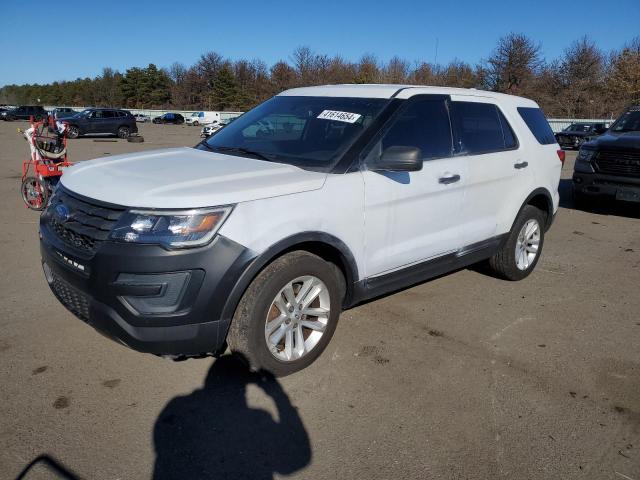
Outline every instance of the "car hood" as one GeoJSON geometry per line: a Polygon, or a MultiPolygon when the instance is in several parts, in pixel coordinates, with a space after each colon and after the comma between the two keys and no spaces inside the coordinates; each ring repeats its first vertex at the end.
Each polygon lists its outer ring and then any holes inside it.
{"type": "Polygon", "coordinates": [[[585,144],[599,149],[620,150],[635,150],[640,151],[640,131],[633,131],[631,132],[622,132],[618,133],[614,132],[607,132],[585,144]]]}
{"type": "Polygon", "coordinates": [[[191,208],[224,205],[320,189],[324,184],[327,174],[304,170],[290,165],[216,153],[184,147],[115,156],[109,158],[85,161],[67,169],[61,179],[61,183],[66,189],[86,197],[109,203],[132,207],[155,208],[191,208]]]}

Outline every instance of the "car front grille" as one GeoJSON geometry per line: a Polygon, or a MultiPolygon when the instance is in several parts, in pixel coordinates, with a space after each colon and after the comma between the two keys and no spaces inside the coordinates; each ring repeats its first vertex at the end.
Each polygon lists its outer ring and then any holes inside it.
{"type": "Polygon", "coordinates": [[[595,164],[598,171],[606,174],[637,177],[640,177],[640,152],[601,151],[596,154],[595,164]]]}
{"type": "Polygon", "coordinates": [[[106,241],[111,231],[124,211],[124,207],[117,207],[98,205],[80,199],[64,191],[59,190],[53,198],[51,203],[47,210],[48,224],[52,231],[66,244],[85,253],[93,254],[102,242],[106,241]]]}
{"type": "Polygon", "coordinates": [[[53,292],[57,299],[71,312],[86,323],[89,319],[89,307],[90,303],[88,297],[60,277],[55,272],[51,271],[51,281],[50,285],[53,292]]]}

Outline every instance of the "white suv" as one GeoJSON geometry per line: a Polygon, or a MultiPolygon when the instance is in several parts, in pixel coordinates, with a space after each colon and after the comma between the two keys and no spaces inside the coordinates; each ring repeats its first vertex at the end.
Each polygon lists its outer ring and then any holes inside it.
{"type": "Polygon", "coordinates": [[[83,162],[68,170],[40,221],[41,246],[45,275],[55,295],[70,311],[106,335],[136,350],[177,358],[219,353],[227,347],[244,357],[252,367],[284,376],[307,366],[321,354],[333,334],[341,311],[364,301],[477,262],[486,261],[496,274],[508,280],[521,280],[533,270],[540,256],[545,235],[558,207],[558,188],[563,156],[539,107],[531,100],[475,90],[389,85],[336,85],[288,90],[256,107],[196,147],[149,151],[83,162]]]}

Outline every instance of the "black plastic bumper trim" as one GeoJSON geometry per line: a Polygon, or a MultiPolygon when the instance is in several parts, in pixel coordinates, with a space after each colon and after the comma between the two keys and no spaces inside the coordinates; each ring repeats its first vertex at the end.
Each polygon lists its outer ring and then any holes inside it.
{"type": "MultiPolygon", "coordinates": [[[[159,246],[105,242],[91,258],[81,258],[54,235],[45,221],[41,221],[41,260],[63,281],[72,299],[78,298],[89,303],[89,317],[83,320],[111,339],[140,351],[164,355],[196,355],[214,352],[223,347],[232,314],[223,311],[227,300],[242,275],[256,256],[251,250],[219,234],[209,245],[199,248],[169,251],[159,246]],[[178,309],[174,313],[139,314],[122,300],[126,296],[157,293],[158,285],[136,285],[118,284],[117,279],[121,273],[138,274],[186,272],[192,272],[178,309]],[[78,259],[88,266],[89,276],[76,270],[58,254],[61,253],[68,259],[78,259]]],[[[57,294],[62,303],[64,299],[57,294]]]]}

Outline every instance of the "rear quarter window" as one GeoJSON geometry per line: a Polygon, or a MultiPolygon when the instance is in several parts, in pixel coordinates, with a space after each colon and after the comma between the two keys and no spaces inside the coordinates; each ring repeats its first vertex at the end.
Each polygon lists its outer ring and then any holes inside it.
{"type": "Polygon", "coordinates": [[[538,142],[543,145],[555,144],[556,140],[554,134],[541,109],[530,107],[518,107],[517,109],[520,115],[538,142]]]}

